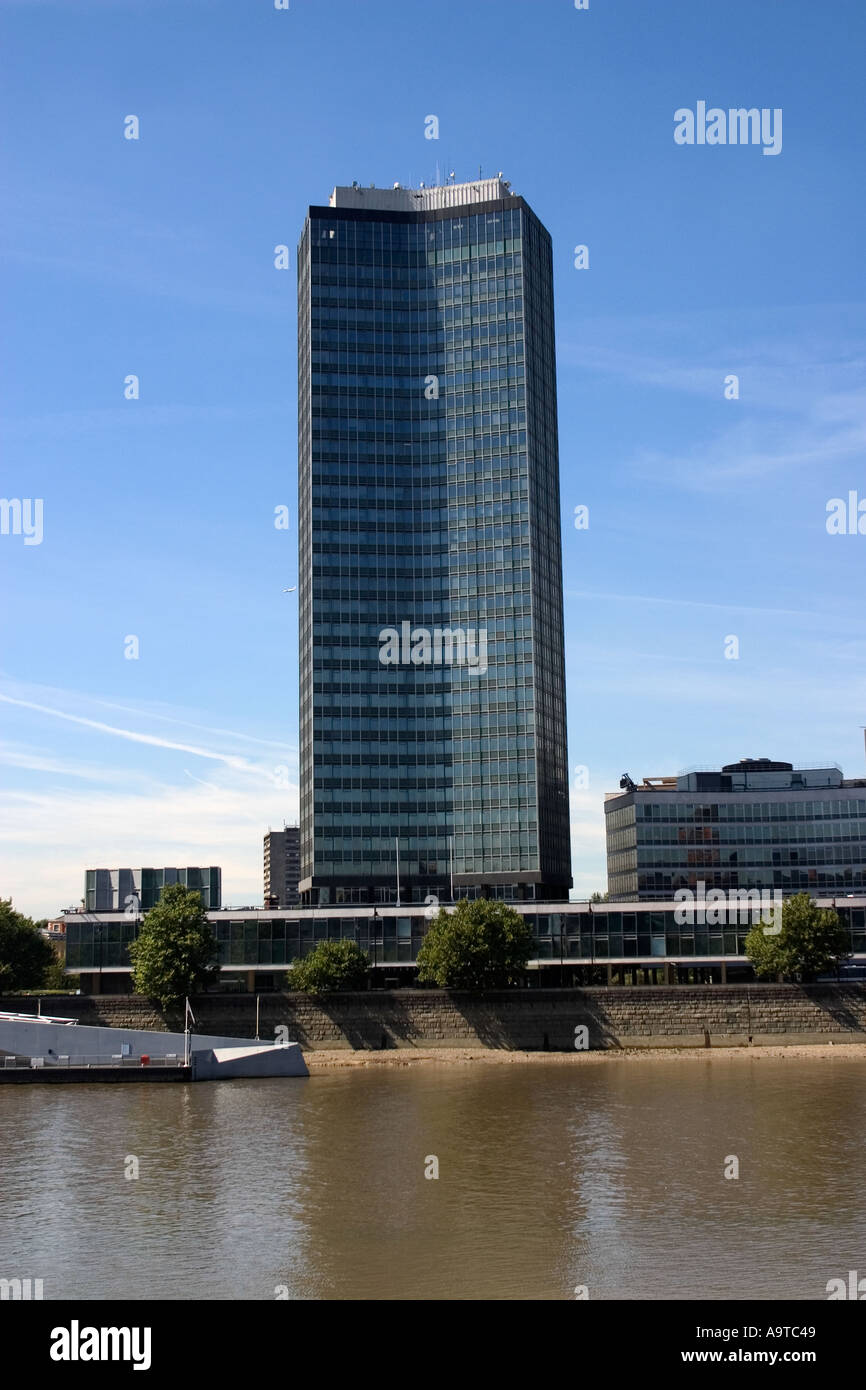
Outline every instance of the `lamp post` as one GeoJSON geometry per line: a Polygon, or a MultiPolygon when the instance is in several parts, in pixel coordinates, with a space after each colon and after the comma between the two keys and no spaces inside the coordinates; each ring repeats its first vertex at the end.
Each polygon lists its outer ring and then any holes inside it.
{"type": "MultiPolygon", "coordinates": [[[[356,917],[354,928],[354,936],[356,948],[360,954],[362,949],[360,944],[361,928],[358,920],[356,917]]],[[[369,971],[368,973],[368,989],[369,987],[369,971]]]]}
{"type": "Polygon", "coordinates": [[[455,905],[454,890],[454,864],[453,841],[453,835],[448,837],[449,855],[449,872],[451,900],[452,905],[455,905]]]}
{"type": "MultiPolygon", "coordinates": [[[[134,921],[134,935],[133,940],[137,940],[140,933],[142,917],[140,911],[137,910],[134,921]]],[[[127,961],[130,965],[131,973],[129,977],[129,989],[131,993],[135,993],[134,982],[134,967],[132,967],[128,957],[128,946],[126,949],[127,961]]],[[[138,906],[140,909],[140,901],[138,906]]]]}
{"type": "MultiPolygon", "coordinates": [[[[373,954],[373,968],[375,972],[376,964],[376,939],[378,931],[379,916],[377,908],[374,904],[372,922],[372,938],[371,942],[373,954]]],[[[374,983],[375,981],[375,974],[374,972],[374,983]]]]}

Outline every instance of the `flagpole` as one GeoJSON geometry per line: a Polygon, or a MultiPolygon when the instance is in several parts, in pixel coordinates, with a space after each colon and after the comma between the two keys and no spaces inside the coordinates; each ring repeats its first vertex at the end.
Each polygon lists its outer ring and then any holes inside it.
{"type": "Polygon", "coordinates": [[[184,1035],[184,1067],[190,1067],[190,1038],[189,1021],[191,1018],[194,1025],[195,1019],[190,1006],[188,996],[185,996],[184,1035]]]}

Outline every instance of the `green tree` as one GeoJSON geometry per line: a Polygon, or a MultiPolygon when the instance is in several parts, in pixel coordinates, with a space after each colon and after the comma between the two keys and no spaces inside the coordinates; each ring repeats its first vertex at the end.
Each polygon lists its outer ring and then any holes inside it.
{"type": "Polygon", "coordinates": [[[164,887],[159,902],[144,916],[138,937],[128,948],[133,967],[133,980],[135,991],[154,999],[164,1008],[175,1004],[216,977],[218,945],[199,894],[180,884],[164,887]]]}
{"type": "Polygon", "coordinates": [[[289,990],[315,994],[363,989],[366,983],[369,961],[367,956],[353,940],[325,940],[304,958],[295,959],[285,984],[289,990]]]}
{"type": "Polygon", "coordinates": [[[37,989],[44,984],[47,972],[56,958],[50,942],[41,935],[32,919],[14,911],[11,898],[7,900],[0,899],[0,992],[28,989],[37,989]]]}
{"type": "Polygon", "coordinates": [[[63,960],[55,954],[55,958],[49,966],[44,977],[43,984],[45,990],[60,991],[72,994],[80,988],[80,977],[66,974],[63,960]]]}
{"type": "Polygon", "coordinates": [[[758,924],[746,935],[745,950],[759,977],[779,977],[806,982],[823,973],[834,970],[840,961],[850,954],[850,941],[846,930],[837,913],[833,909],[819,908],[806,892],[787,898],[782,906],[781,923],[774,920],[773,928],[781,926],[781,931],[765,931],[765,924],[758,924]]]}
{"type": "Polygon", "coordinates": [[[441,909],[429,928],[418,953],[418,980],[445,988],[471,990],[497,989],[518,983],[533,952],[533,937],[524,917],[502,901],[484,899],[464,900],[452,911],[441,909]]]}
{"type": "Polygon", "coordinates": [[[594,891],[591,896],[589,901],[592,903],[596,903],[607,902],[609,899],[609,892],[602,894],[598,891],[594,891]]]}

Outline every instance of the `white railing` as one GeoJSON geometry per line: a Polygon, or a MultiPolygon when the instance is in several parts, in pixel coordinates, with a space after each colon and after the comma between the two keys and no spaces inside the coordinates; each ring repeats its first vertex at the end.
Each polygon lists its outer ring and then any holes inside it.
{"type": "Polygon", "coordinates": [[[72,1026],[77,1026],[79,1020],[71,1018],[45,1015],[40,1013],[30,1014],[32,1013],[8,1012],[0,1011],[0,1022],[34,1022],[72,1026]]]}

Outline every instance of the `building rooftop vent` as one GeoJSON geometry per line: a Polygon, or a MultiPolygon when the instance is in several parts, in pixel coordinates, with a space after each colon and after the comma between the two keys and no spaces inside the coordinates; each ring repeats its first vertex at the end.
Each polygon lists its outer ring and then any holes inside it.
{"type": "Polygon", "coordinates": [[[722,766],[721,771],[725,773],[741,771],[793,771],[793,763],[774,761],[767,758],[742,758],[738,762],[722,766]]]}

